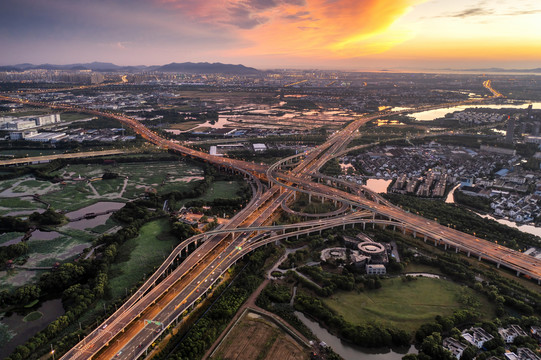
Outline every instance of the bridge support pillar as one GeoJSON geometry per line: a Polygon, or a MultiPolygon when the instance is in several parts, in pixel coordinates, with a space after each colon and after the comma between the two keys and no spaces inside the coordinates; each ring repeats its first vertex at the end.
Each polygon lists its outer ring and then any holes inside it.
{"type": "Polygon", "coordinates": [[[321,200],[322,205],[323,204],[325,199],[322,195],[321,200]]]}
{"type": "Polygon", "coordinates": [[[501,263],[497,263],[497,268],[500,268],[501,263]]]}
{"type": "Polygon", "coordinates": [[[337,200],[334,200],[334,206],[338,205],[337,204],[337,200]]]}
{"type": "Polygon", "coordinates": [[[455,253],[458,253],[459,252],[459,248],[458,247],[455,249],[455,253]]]}
{"type": "Polygon", "coordinates": [[[311,200],[312,196],[313,195],[309,194],[309,204],[311,204],[311,200]]]}
{"type": "Polygon", "coordinates": [[[352,225],[352,229],[354,229],[356,224],[354,223],[350,224],[352,225]]]}
{"type": "Polygon", "coordinates": [[[427,237],[425,234],[423,239],[426,244],[427,241],[427,237]]]}
{"type": "Polygon", "coordinates": [[[396,231],[396,225],[393,225],[393,231],[396,231]]]}
{"type": "Polygon", "coordinates": [[[413,231],[413,237],[416,238],[416,231],[413,231]]]}
{"type": "Polygon", "coordinates": [[[375,229],[375,222],[372,222],[372,228],[375,229]]]}
{"type": "Polygon", "coordinates": [[[406,229],[404,225],[402,228],[403,235],[404,234],[405,236],[406,232],[406,229]]]}
{"type": "Polygon", "coordinates": [[[470,251],[468,251],[467,254],[468,257],[470,257],[470,251]]]}
{"type": "Polygon", "coordinates": [[[387,229],[386,228],[386,224],[383,224],[383,230],[387,229]]]}
{"type": "Polygon", "coordinates": [[[345,230],[346,226],[347,225],[343,224],[343,230],[345,230]]]}
{"type": "Polygon", "coordinates": [[[363,222],[363,230],[365,230],[366,224],[366,222],[363,222]]]}
{"type": "Polygon", "coordinates": [[[296,192],[293,192],[293,199],[296,200],[296,192]]]}
{"type": "Polygon", "coordinates": [[[322,229],[319,230],[319,235],[323,234],[322,233],[322,229]]]}
{"type": "Polygon", "coordinates": [[[444,250],[447,250],[448,245],[446,244],[444,244],[444,250]]]}
{"type": "Polygon", "coordinates": [[[481,261],[482,260],[482,256],[481,255],[478,257],[478,261],[481,261]]]}
{"type": "Polygon", "coordinates": [[[517,271],[516,276],[519,277],[521,275],[520,271],[517,271]]]}

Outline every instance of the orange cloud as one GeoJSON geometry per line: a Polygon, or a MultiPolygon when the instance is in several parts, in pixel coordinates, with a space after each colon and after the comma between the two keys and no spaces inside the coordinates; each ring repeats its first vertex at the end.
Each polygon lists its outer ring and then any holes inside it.
{"type": "Polygon", "coordinates": [[[243,40],[246,45],[241,49],[231,50],[228,55],[284,55],[304,57],[313,57],[340,58],[380,53],[409,38],[409,34],[403,31],[388,29],[392,24],[413,6],[426,0],[159,0],[163,3],[178,9],[184,14],[196,20],[225,27],[243,40]]]}

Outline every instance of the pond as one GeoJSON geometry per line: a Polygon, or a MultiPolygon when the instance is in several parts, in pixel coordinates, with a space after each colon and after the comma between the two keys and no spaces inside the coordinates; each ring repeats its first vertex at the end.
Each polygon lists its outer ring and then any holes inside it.
{"type": "Polygon", "coordinates": [[[373,349],[360,347],[355,345],[346,343],[331,333],[317,322],[310,319],[300,312],[296,311],[295,314],[314,334],[319,340],[324,342],[334,350],[339,355],[346,360],[401,360],[404,355],[408,353],[418,353],[414,346],[402,349],[378,348],[373,349]]]}
{"type": "Polygon", "coordinates": [[[107,211],[116,210],[121,208],[126,204],[117,202],[98,202],[94,204],[65,214],[68,219],[74,219],[85,215],[91,213],[102,213],[107,211]]]}
{"type": "Polygon", "coordinates": [[[42,316],[36,320],[30,321],[25,321],[23,320],[27,314],[22,315],[20,314],[14,313],[0,320],[3,323],[7,325],[11,331],[15,333],[15,336],[0,349],[0,353],[4,355],[10,354],[17,346],[23,344],[38,332],[44,329],[54,320],[65,313],[60,298],[43,302],[39,308],[35,309],[28,309],[28,313],[35,311],[41,312],[42,316]]]}
{"type": "Polygon", "coordinates": [[[392,180],[380,179],[367,179],[366,184],[366,188],[377,193],[387,193],[387,189],[392,180]]]}

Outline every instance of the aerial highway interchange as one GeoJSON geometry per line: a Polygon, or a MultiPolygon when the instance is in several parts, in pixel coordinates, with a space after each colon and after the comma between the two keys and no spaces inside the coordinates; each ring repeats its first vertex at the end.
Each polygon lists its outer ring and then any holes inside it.
{"type": "MultiPolygon", "coordinates": [[[[173,324],[213,286],[227,269],[248,253],[259,247],[285,238],[319,232],[324,229],[358,224],[364,227],[368,224],[391,227],[458,252],[484,259],[516,271],[517,275],[525,275],[541,283],[541,260],[439,224],[394,206],[370,191],[355,184],[324,177],[318,170],[331,159],[347,152],[346,147],[360,127],[368,121],[392,113],[379,113],[367,116],[361,116],[333,135],[323,144],[305,153],[284,159],[270,166],[215,156],[186,147],[161,137],[130,117],[119,114],[74,107],[70,105],[30,102],[17,96],[4,95],[2,100],[83,112],[115,119],[130,127],[144,138],[162,148],[242,174],[250,182],[253,192],[251,201],[226,224],[213,231],[195,236],[179,244],[153,275],[114,313],[62,357],[62,359],[134,359],[144,354],[167,327],[173,324]],[[342,204],[339,209],[322,217],[296,224],[273,226],[273,220],[280,210],[291,211],[286,204],[300,192],[305,193],[311,198],[326,199],[342,204]]],[[[483,85],[496,97],[501,95],[487,81],[483,85]]],[[[443,104],[440,108],[457,104],[443,104]]]]}

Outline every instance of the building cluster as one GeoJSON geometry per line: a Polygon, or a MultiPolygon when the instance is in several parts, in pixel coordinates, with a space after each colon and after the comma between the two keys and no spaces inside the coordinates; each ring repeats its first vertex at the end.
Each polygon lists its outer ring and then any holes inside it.
{"type": "Polygon", "coordinates": [[[104,74],[99,72],[94,72],[90,70],[60,70],[38,69],[30,69],[23,71],[12,71],[0,72],[0,82],[14,82],[18,81],[23,82],[36,82],[59,83],[90,84],[98,84],[104,82],[105,78],[104,74]]]}
{"type": "Polygon", "coordinates": [[[506,164],[516,159],[506,154],[496,154],[485,151],[474,150],[460,146],[443,146],[433,142],[427,145],[406,147],[392,146],[382,146],[374,148],[368,152],[357,155],[349,155],[342,158],[342,163],[350,163],[357,169],[370,177],[390,179],[398,179],[399,175],[404,175],[409,179],[423,176],[430,170],[448,174],[448,182],[454,183],[460,178],[473,176],[478,177],[487,176],[495,170],[502,163],[506,164]]]}
{"type": "Polygon", "coordinates": [[[50,114],[48,115],[38,115],[32,116],[14,117],[10,116],[4,117],[0,117],[0,130],[11,131],[18,131],[42,127],[48,125],[60,123],[61,119],[59,114],[50,114]]]}
{"type": "Polygon", "coordinates": [[[496,123],[504,121],[507,115],[496,112],[490,111],[462,111],[460,112],[456,112],[452,114],[452,119],[456,119],[462,124],[471,126],[476,125],[483,125],[496,123]]]}
{"type": "Polygon", "coordinates": [[[429,169],[426,174],[427,175],[416,177],[409,177],[405,174],[400,174],[391,188],[391,192],[406,194],[413,194],[422,197],[443,197],[449,184],[448,179],[448,175],[446,172],[439,170],[435,170],[429,169]]]}
{"type": "Polygon", "coordinates": [[[364,269],[368,275],[382,275],[386,274],[386,266],[389,262],[389,257],[392,251],[391,244],[383,244],[375,242],[370,238],[364,234],[359,234],[355,237],[344,236],[346,247],[327,248],[322,251],[320,256],[321,262],[352,264],[361,269],[364,269]]]}
{"type": "Polygon", "coordinates": [[[392,192],[428,197],[440,197],[444,195],[449,185],[458,182],[463,178],[478,177],[485,177],[494,172],[501,163],[507,164],[516,158],[508,154],[497,154],[486,151],[475,151],[464,147],[454,146],[441,146],[435,143],[427,145],[406,147],[388,146],[377,147],[368,152],[357,155],[347,155],[340,160],[345,164],[350,164],[369,177],[392,179],[396,180],[391,188],[392,192]]]}
{"type": "Polygon", "coordinates": [[[74,141],[78,142],[91,141],[103,142],[126,141],[131,141],[135,140],[135,136],[128,135],[124,135],[124,129],[120,128],[92,129],[86,129],[79,128],[75,129],[64,129],[63,131],[45,132],[40,132],[33,130],[18,132],[10,132],[9,136],[11,140],[22,140],[47,143],[54,143],[62,141],[74,141]]]}
{"type": "Polygon", "coordinates": [[[493,181],[486,178],[469,178],[467,183],[462,183],[460,190],[466,195],[486,198],[491,200],[490,206],[494,216],[508,219],[518,223],[527,223],[536,222],[536,220],[541,214],[541,184],[540,171],[527,171],[517,168],[513,171],[504,168],[496,172],[493,181]]]}
{"type": "MultiPolygon", "coordinates": [[[[462,331],[460,341],[454,338],[450,337],[443,339],[443,346],[453,354],[459,360],[468,346],[474,346],[480,350],[485,350],[485,343],[495,338],[481,327],[473,327],[462,331]]],[[[532,326],[529,334],[518,325],[512,324],[498,329],[498,334],[507,345],[513,344],[517,337],[531,336],[541,342],[541,327],[536,326],[532,326]]],[[[541,360],[540,356],[528,348],[519,348],[515,352],[506,351],[503,355],[507,360],[541,360]]],[[[495,356],[488,359],[498,359],[495,356]]]]}

